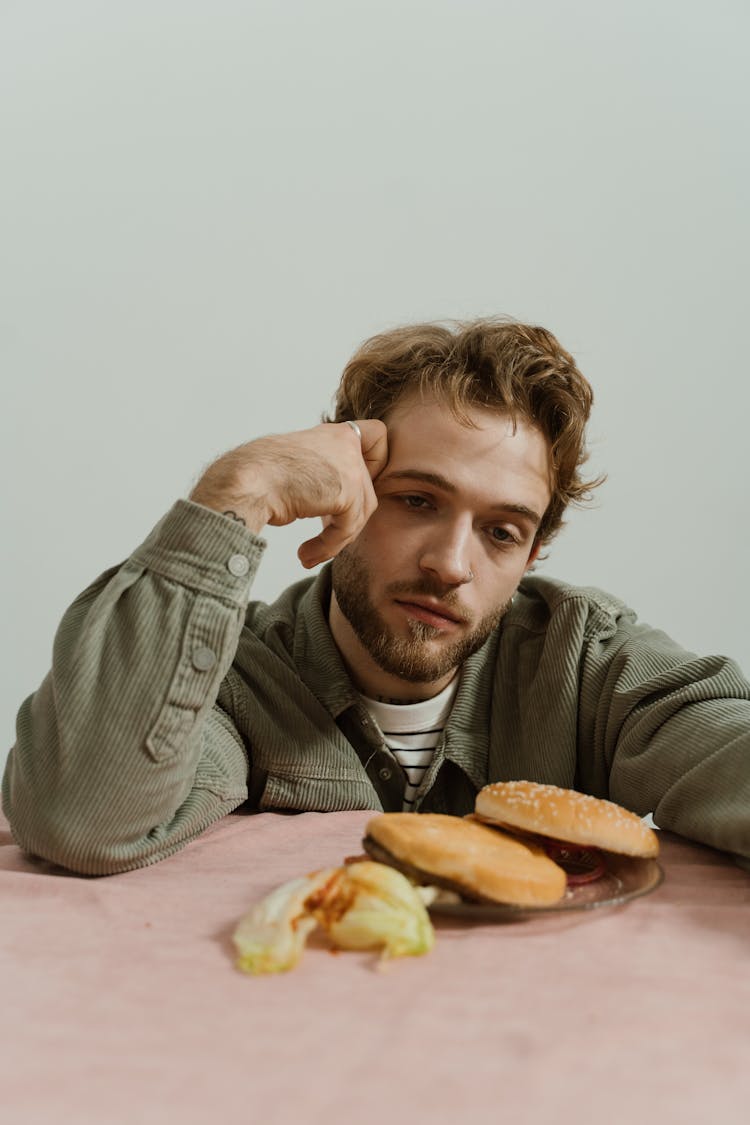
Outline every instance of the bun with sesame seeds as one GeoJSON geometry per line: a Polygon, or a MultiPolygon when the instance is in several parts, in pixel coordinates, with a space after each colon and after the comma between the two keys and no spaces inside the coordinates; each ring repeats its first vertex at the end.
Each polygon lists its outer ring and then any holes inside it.
{"type": "Polygon", "coordinates": [[[658,834],[644,824],[639,816],[610,801],[597,798],[569,789],[520,780],[488,784],[478,793],[475,804],[475,819],[485,824],[513,833],[541,837],[585,848],[595,848],[623,855],[651,859],[659,854],[658,834]]]}

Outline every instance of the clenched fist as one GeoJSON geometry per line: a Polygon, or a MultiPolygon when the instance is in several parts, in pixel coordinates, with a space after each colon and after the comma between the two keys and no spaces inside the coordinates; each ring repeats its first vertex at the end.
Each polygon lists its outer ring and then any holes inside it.
{"type": "Polygon", "coordinates": [[[243,520],[250,530],[259,533],[265,525],[282,526],[301,518],[322,517],[322,533],[300,545],[298,556],[303,566],[311,568],[333,557],[357,536],[377,506],[373,481],[386,465],[388,454],[387,431],[383,421],[369,419],[356,421],[363,437],[361,441],[353,428],[345,423],[324,423],[307,430],[256,439],[223,455],[207,469],[191,493],[190,500],[223,513],[232,513],[243,520]]]}

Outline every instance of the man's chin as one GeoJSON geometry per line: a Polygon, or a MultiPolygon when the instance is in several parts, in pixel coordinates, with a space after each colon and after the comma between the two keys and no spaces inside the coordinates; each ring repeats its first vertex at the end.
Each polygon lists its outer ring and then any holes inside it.
{"type": "Polygon", "coordinates": [[[434,638],[403,638],[396,635],[382,634],[375,644],[370,637],[366,646],[371,657],[381,670],[411,683],[428,684],[444,678],[456,670],[467,656],[466,647],[454,643],[447,643],[445,638],[439,635],[434,638]]]}

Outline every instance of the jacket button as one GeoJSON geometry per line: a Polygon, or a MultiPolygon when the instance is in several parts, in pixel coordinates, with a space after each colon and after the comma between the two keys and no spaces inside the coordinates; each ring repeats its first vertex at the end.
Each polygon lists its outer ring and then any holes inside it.
{"type": "Polygon", "coordinates": [[[248,558],[241,554],[234,554],[229,559],[227,563],[227,567],[231,574],[236,577],[243,577],[250,571],[250,562],[248,558]]]}
{"type": "Polygon", "coordinates": [[[195,649],[192,654],[192,663],[194,668],[199,671],[208,671],[216,664],[217,658],[215,653],[211,648],[204,646],[195,649]]]}
{"type": "Polygon", "coordinates": [[[386,767],[382,767],[378,772],[380,779],[384,781],[388,781],[392,775],[392,771],[386,767]]]}

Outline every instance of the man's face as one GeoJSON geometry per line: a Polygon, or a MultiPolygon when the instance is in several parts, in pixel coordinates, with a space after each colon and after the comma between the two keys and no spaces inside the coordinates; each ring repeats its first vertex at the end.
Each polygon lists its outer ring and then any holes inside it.
{"type": "Polygon", "coordinates": [[[519,420],[514,431],[509,418],[479,407],[468,412],[476,427],[462,426],[444,405],[411,397],[398,404],[387,418],[389,458],[374,486],[380,504],[356,540],[334,559],[331,622],[334,637],[365,692],[398,695],[399,682],[426,685],[435,691],[448,682],[465,658],[478,649],[503,616],[519,582],[536,555],[535,532],[550,500],[549,450],[541,431],[519,420]]]}

